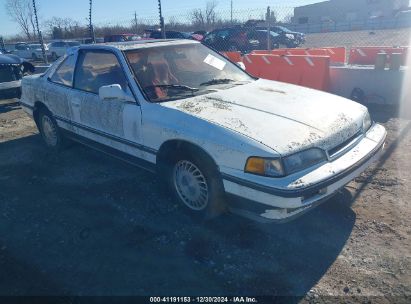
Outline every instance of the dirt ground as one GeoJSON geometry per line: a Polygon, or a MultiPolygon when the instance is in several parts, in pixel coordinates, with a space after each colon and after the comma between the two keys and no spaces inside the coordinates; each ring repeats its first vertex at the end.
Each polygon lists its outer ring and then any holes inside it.
{"type": "Polygon", "coordinates": [[[411,168],[411,121],[398,117],[395,110],[370,107],[373,117],[388,129],[387,145],[382,159],[334,198],[295,221],[285,224],[260,224],[232,215],[226,215],[214,221],[203,224],[197,222],[172,200],[156,176],[82,146],[74,144],[60,154],[53,154],[44,147],[33,123],[20,108],[16,100],[2,100],[0,104],[0,232],[0,295],[204,295],[281,295],[292,296],[287,302],[321,302],[336,298],[343,302],[383,302],[410,303],[411,289],[411,225],[410,190],[411,168]]]}

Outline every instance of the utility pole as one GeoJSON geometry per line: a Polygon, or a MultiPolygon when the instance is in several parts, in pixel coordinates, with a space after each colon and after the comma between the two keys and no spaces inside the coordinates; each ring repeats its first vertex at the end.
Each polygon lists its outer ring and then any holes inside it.
{"type": "Polygon", "coordinates": [[[1,50],[5,50],[5,46],[3,37],[0,36],[0,48],[1,50]]]}
{"type": "Polygon", "coordinates": [[[137,34],[138,30],[138,23],[136,10],[134,14],[135,29],[135,34],[137,34]]]}
{"type": "Polygon", "coordinates": [[[92,0],[90,0],[89,3],[89,29],[90,37],[92,41],[93,45],[95,43],[95,39],[94,28],[92,22],[92,0]]]}
{"type": "Polygon", "coordinates": [[[231,0],[230,4],[231,10],[231,26],[233,23],[233,0],[231,0]]]}
{"type": "Polygon", "coordinates": [[[165,28],[164,19],[162,15],[161,2],[161,0],[158,0],[159,15],[160,19],[160,23],[161,33],[162,39],[166,39],[165,28]]]}
{"type": "Polygon", "coordinates": [[[267,29],[267,50],[271,51],[271,28],[270,30],[271,24],[271,13],[270,6],[268,6],[267,9],[266,17],[267,29]]]}
{"type": "Polygon", "coordinates": [[[38,18],[36,4],[35,0],[32,1],[33,5],[33,9],[35,17],[35,19],[37,30],[38,36],[42,51],[43,59],[44,63],[47,64],[48,64],[48,61],[44,45],[44,41],[43,40],[42,34],[39,28],[38,18]]]}

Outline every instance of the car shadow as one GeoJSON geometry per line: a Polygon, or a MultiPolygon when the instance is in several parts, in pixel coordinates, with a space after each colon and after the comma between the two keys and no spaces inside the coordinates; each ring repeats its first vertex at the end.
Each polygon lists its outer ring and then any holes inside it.
{"type": "Polygon", "coordinates": [[[12,289],[14,294],[27,295],[39,294],[54,295],[231,295],[268,296],[279,295],[294,296],[293,301],[298,301],[321,279],[338,256],[350,236],[356,217],[350,206],[354,200],[347,189],[324,204],[294,221],[284,224],[260,224],[229,214],[210,222],[202,222],[188,214],[165,190],[158,177],[85,147],[75,144],[58,154],[51,153],[43,147],[39,134],[1,143],[0,144],[0,173],[0,230],[8,232],[1,237],[1,243],[6,249],[7,257],[0,256],[0,263],[8,262],[10,276],[0,284],[0,294],[9,296],[12,289]],[[38,269],[42,276],[40,289],[34,269],[38,269]],[[17,284],[25,276],[25,284],[17,284]]]}
{"type": "Polygon", "coordinates": [[[338,256],[349,238],[355,222],[356,216],[350,207],[353,202],[353,195],[346,188],[322,205],[291,222],[280,224],[259,224],[230,214],[232,223],[228,224],[226,218],[222,218],[206,225],[212,234],[219,233],[234,246],[249,252],[253,259],[247,283],[242,286],[240,293],[247,295],[269,295],[292,296],[296,298],[292,299],[297,302],[321,279],[338,256]]]}

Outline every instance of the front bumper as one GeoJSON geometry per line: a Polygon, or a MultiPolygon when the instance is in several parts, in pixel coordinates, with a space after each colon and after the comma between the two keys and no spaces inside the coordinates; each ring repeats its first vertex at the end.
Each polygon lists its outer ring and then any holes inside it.
{"type": "Polygon", "coordinates": [[[369,130],[365,136],[346,152],[338,158],[325,164],[310,170],[281,179],[276,179],[264,177],[253,177],[245,180],[244,176],[234,176],[230,174],[222,173],[225,190],[228,194],[256,203],[264,208],[257,208],[250,203],[245,209],[243,203],[241,208],[231,207],[231,211],[252,218],[257,217],[264,221],[285,221],[307,212],[319,204],[325,201],[363,172],[375,161],[380,157],[385,144],[386,130],[381,126],[376,124],[369,130]]]}
{"type": "Polygon", "coordinates": [[[20,98],[21,94],[21,82],[22,81],[18,80],[16,81],[15,81],[0,83],[0,97],[3,98],[20,98]]]}

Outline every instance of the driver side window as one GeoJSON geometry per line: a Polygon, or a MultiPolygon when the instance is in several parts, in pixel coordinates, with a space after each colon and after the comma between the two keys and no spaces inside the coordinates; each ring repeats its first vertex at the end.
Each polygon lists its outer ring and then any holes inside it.
{"type": "Polygon", "coordinates": [[[107,51],[94,50],[90,51],[83,51],[79,53],[79,57],[75,74],[75,79],[74,88],[84,91],[98,94],[100,87],[115,84],[119,84],[124,91],[127,91],[128,86],[127,81],[121,66],[116,57],[113,53],[107,51]]]}

